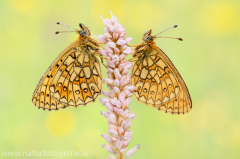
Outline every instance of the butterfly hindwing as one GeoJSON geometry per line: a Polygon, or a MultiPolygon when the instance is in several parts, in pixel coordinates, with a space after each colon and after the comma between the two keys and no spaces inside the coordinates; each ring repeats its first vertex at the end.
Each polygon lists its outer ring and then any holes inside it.
{"type": "Polygon", "coordinates": [[[143,55],[136,61],[133,67],[132,74],[131,84],[136,86],[133,93],[137,100],[144,103],[144,104],[152,106],[157,109],[163,111],[167,113],[178,114],[182,114],[187,112],[191,110],[192,105],[190,96],[186,85],[181,76],[175,67],[167,56],[158,48],[154,46],[150,53],[143,49],[140,53],[143,55]]]}
{"type": "Polygon", "coordinates": [[[97,51],[93,48],[81,46],[83,47],[77,47],[74,53],[71,54],[69,58],[66,58],[63,62],[61,66],[57,71],[50,85],[50,90],[54,98],[58,101],[67,105],[74,106],[85,105],[96,100],[96,99],[101,92],[102,86],[102,79],[101,75],[100,64],[97,58],[92,54],[97,51]]]}
{"type": "Polygon", "coordinates": [[[37,107],[40,109],[47,110],[56,110],[60,108],[64,108],[67,106],[55,100],[51,95],[49,87],[50,83],[52,79],[62,62],[73,50],[72,48],[78,44],[78,43],[79,42],[75,41],[71,44],[65,49],[62,52],[53,62],[42,77],[39,82],[33,94],[32,99],[32,103],[37,107]]]}

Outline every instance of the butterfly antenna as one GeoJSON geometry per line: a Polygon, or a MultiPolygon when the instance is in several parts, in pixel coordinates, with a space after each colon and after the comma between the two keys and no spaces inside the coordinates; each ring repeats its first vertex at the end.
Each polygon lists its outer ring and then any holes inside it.
{"type": "Polygon", "coordinates": [[[58,25],[63,25],[67,27],[71,28],[77,31],[77,29],[65,24],[61,23],[62,22],[57,22],[58,25]]]}
{"type": "Polygon", "coordinates": [[[169,37],[163,37],[159,36],[161,37],[154,37],[157,38],[166,38],[177,39],[181,41],[183,41],[183,39],[181,38],[169,37]]]}
{"type": "Polygon", "coordinates": [[[76,31],[56,31],[55,34],[63,33],[68,32],[78,32],[76,31]]]}
{"type": "Polygon", "coordinates": [[[176,28],[178,26],[176,25],[173,26],[168,28],[155,35],[155,37],[160,34],[172,28],[176,28]]]}

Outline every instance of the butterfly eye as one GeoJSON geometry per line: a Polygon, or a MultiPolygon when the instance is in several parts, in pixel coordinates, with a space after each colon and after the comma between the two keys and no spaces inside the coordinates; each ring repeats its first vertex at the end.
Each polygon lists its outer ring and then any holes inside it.
{"type": "Polygon", "coordinates": [[[146,36],[144,40],[147,41],[151,40],[152,42],[153,38],[152,40],[152,36],[148,35],[147,38],[146,36]]]}
{"type": "Polygon", "coordinates": [[[85,30],[81,30],[80,33],[80,35],[88,36],[88,34],[85,30]]]}

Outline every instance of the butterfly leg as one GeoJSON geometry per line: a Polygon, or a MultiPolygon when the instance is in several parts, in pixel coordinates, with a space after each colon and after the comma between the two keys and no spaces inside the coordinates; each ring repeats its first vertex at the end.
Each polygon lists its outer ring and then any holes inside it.
{"type": "Polygon", "coordinates": [[[130,62],[139,58],[142,54],[140,52],[138,55],[128,60],[130,62]]]}
{"type": "Polygon", "coordinates": [[[143,45],[147,44],[146,43],[142,43],[134,46],[126,45],[129,47],[137,47],[143,45]]]}
{"type": "Polygon", "coordinates": [[[99,57],[101,58],[101,62],[107,69],[107,67],[103,62],[103,58],[99,57]]]}
{"type": "Polygon", "coordinates": [[[100,57],[102,65],[103,64],[107,69],[107,66],[103,63],[103,59],[107,60],[108,62],[109,60],[109,59],[105,57],[104,57],[97,52],[99,51],[97,51],[93,53],[95,55],[99,57],[100,57]]]}

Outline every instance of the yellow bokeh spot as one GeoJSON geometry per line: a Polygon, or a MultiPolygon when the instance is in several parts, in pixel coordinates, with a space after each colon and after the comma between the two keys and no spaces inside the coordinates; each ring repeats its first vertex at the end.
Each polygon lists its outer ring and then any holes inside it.
{"type": "Polygon", "coordinates": [[[224,3],[214,4],[209,4],[205,7],[199,12],[199,20],[198,18],[196,19],[199,27],[202,28],[202,26],[209,32],[207,33],[218,34],[228,34],[236,32],[238,29],[239,31],[240,24],[240,20],[239,22],[240,17],[239,6],[236,4],[229,2],[222,2],[224,3]]]}
{"type": "Polygon", "coordinates": [[[48,127],[53,134],[59,136],[63,136],[68,134],[72,131],[76,124],[76,119],[75,114],[68,110],[59,110],[61,111],[57,111],[49,112],[51,113],[47,116],[46,121],[48,127]]]}
{"type": "Polygon", "coordinates": [[[16,10],[21,13],[30,13],[30,12],[35,10],[39,1],[40,0],[7,0],[7,1],[11,7],[12,7],[16,10]]]}

